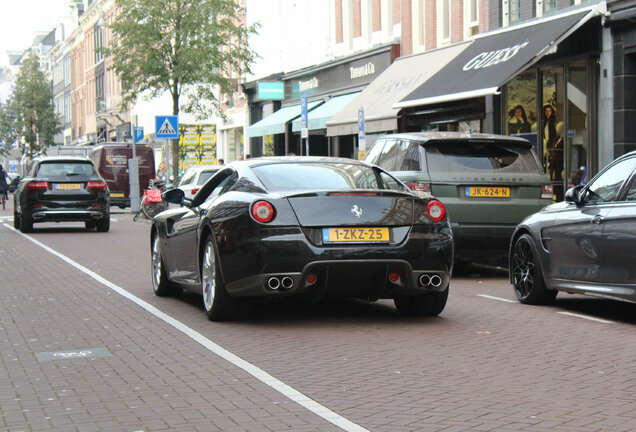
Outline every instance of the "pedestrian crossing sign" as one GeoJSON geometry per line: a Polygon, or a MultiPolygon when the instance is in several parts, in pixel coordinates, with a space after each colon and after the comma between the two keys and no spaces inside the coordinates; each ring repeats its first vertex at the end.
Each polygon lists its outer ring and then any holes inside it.
{"type": "Polygon", "coordinates": [[[159,139],[174,139],[179,137],[178,128],[178,116],[156,116],[155,118],[156,130],[155,137],[159,139]]]}

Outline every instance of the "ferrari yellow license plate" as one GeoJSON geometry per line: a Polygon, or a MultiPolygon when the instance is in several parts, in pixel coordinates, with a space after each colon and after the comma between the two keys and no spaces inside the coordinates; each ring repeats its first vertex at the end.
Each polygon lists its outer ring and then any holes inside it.
{"type": "Polygon", "coordinates": [[[323,243],[358,243],[381,242],[389,243],[390,239],[389,227],[345,227],[343,228],[323,228],[323,243]]]}
{"type": "Polygon", "coordinates": [[[124,193],[122,192],[123,193],[116,192],[112,192],[110,195],[111,197],[122,198],[124,197],[124,193]]]}
{"type": "Polygon", "coordinates": [[[506,198],[510,197],[510,187],[477,187],[469,186],[471,187],[466,187],[465,192],[467,197],[487,197],[502,198],[506,198]]]}
{"type": "Polygon", "coordinates": [[[82,188],[80,184],[75,183],[75,184],[68,183],[66,184],[55,184],[55,186],[54,188],[58,190],[78,190],[82,188]]]}

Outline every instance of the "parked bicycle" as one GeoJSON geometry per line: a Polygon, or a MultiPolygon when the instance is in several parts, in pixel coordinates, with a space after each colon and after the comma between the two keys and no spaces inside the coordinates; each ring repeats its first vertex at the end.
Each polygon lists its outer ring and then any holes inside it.
{"type": "Polygon", "coordinates": [[[140,203],[140,208],[133,218],[134,222],[142,215],[149,219],[153,219],[158,214],[168,208],[168,203],[162,200],[161,195],[165,189],[165,183],[162,181],[158,181],[150,180],[149,188],[145,190],[140,203]]]}

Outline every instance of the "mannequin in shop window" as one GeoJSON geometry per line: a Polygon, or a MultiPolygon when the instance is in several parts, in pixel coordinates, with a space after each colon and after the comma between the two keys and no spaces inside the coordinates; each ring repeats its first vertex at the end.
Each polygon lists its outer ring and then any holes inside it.
{"type": "Polygon", "coordinates": [[[522,105],[518,104],[509,111],[508,116],[508,131],[509,135],[514,135],[526,133],[531,133],[531,125],[528,120],[525,110],[522,105]]]}
{"type": "Polygon", "coordinates": [[[563,143],[563,123],[557,121],[556,110],[553,105],[548,103],[543,106],[543,125],[544,129],[543,134],[543,138],[544,148],[547,156],[548,168],[548,173],[550,180],[562,180],[562,176],[564,157],[563,152],[564,148],[563,143]]]}

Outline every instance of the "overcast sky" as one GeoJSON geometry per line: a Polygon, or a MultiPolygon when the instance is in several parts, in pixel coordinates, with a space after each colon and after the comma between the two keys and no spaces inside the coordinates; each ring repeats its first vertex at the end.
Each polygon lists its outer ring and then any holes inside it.
{"type": "Polygon", "coordinates": [[[70,15],[69,0],[0,0],[0,66],[8,65],[7,51],[22,51],[30,46],[36,32],[47,32],[52,30],[62,17],[70,15]]]}

